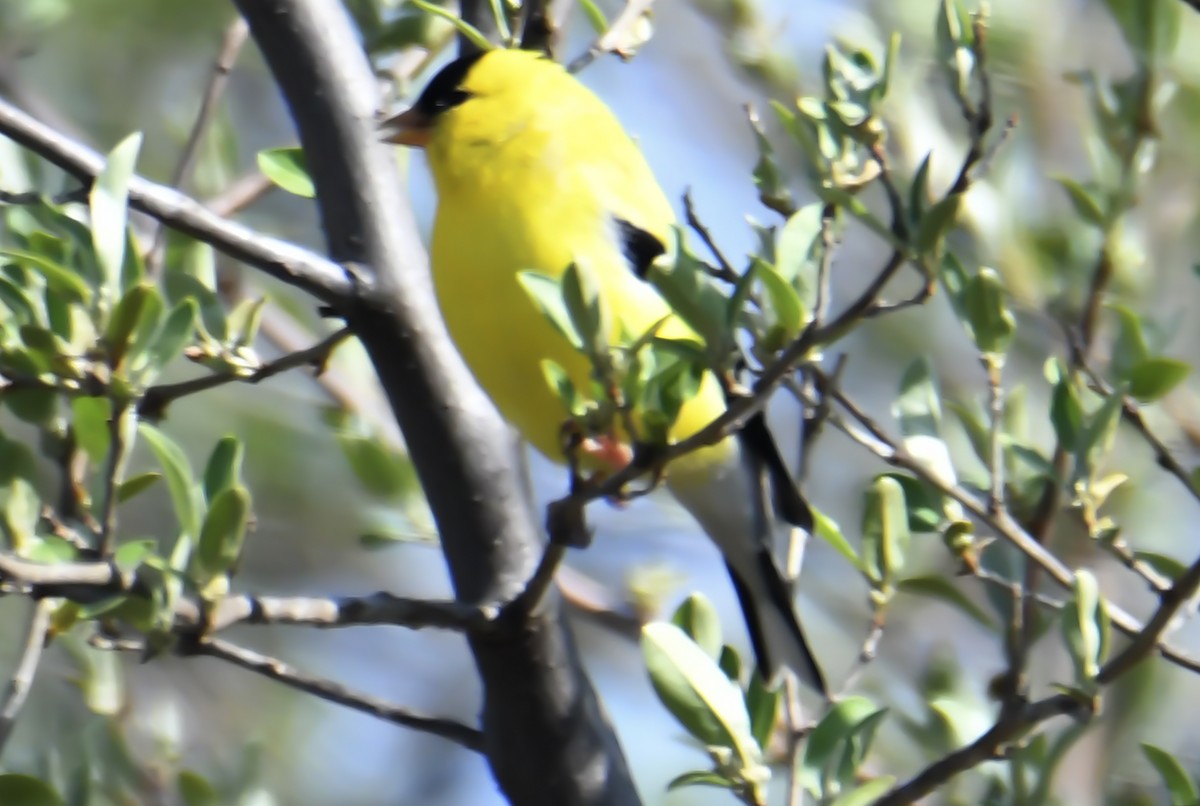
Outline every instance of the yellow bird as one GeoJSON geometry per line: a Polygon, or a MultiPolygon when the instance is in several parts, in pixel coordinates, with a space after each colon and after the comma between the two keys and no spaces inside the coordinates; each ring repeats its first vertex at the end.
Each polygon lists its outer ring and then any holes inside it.
{"type": "MultiPolygon", "coordinates": [[[[641,153],[605,104],[555,62],[527,51],[493,50],[453,60],[432,79],[411,108],[381,124],[385,141],[425,148],[438,197],[431,249],[432,271],[441,311],[458,350],[501,412],[535,448],[554,461],[564,461],[560,430],[568,415],[543,376],[542,362],[549,358],[565,369],[578,388],[587,389],[593,366],[541,314],[518,279],[526,269],[559,278],[572,262],[587,266],[595,278],[602,303],[627,333],[642,334],[669,315],[658,334],[671,338],[693,335],[642,275],[671,242],[675,215],[641,153]]],[[[681,457],[668,465],[666,486],[720,547],[737,592],[762,675],[771,680],[785,664],[821,693],[827,690],[795,617],[790,596],[770,550],[770,527],[756,524],[752,472],[765,465],[777,491],[794,490],[760,417],[744,435],[681,457]]],[[[670,436],[676,442],[700,430],[724,411],[726,401],[711,374],[683,408],[670,436]]],[[[615,461],[615,451],[592,445],[603,461],[615,461]]],[[[790,508],[811,518],[802,502],[790,508]]]]}

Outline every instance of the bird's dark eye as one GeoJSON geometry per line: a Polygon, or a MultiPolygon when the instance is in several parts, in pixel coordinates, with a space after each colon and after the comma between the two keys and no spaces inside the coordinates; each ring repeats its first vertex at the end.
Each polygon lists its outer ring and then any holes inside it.
{"type": "Polygon", "coordinates": [[[462,104],[470,97],[470,93],[461,89],[455,89],[434,100],[434,108],[437,112],[441,112],[462,104]]]}

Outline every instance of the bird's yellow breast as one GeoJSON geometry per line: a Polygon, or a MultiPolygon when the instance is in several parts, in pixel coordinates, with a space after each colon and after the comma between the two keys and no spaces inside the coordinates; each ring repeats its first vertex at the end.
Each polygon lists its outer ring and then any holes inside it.
{"type": "MultiPolygon", "coordinates": [[[[427,150],[439,197],[430,254],[435,284],[444,319],[462,356],[501,412],[533,446],[551,459],[562,461],[561,428],[569,415],[543,376],[542,362],[549,358],[564,368],[578,389],[588,390],[591,366],[544,317],[517,278],[526,269],[558,278],[573,261],[587,265],[599,287],[602,302],[611,318],[631,334],[643,334],[671,312],[653,288],[634,274],[622,249],[616,222],[619,216],[667,241],[675,216],[640,154],[605,107],[591,95],[572,98],[572,127],[534,125],[521,117],[519,108],[496,107],[485,139],[478,119],[448,115],[427,150]]],[[[671,437],[679,441],[703,427],[725,409],[716,379],[707,376],[698,394],[684,406],[671,437]]],[[[731,448],[723,444],[694,454],[672,465],[671,473],[686,476],[692,468],[723,459],[731,448]]],[[[692,333],[680,320],[672,318],[658,331],[665,336],[684,337],[692,333]]]]}

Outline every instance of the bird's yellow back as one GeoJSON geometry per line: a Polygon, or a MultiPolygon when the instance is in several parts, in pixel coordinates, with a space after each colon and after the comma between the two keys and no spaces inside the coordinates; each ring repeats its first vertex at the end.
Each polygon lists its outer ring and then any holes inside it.
{"type": "MultiPolygon", "coordinates": [[[[426,149],[439,198],[432,242],[432,269],[442,313],[461,354],[500,410],[536,448],[551,458],[561,459],[560,428],[567,415],[542,375],[541,362],[548,357],[564,367],[579,388],[588,388],[590,364],[543,317],[517,280],[520,271],[531,270],[557,277],[574,261],[586,264],[599,284],[603,304],[630,334],[643,334],[670,311],[654,289],[635,275],[623,250],[617,219],[628,221],[668,244],[674,213],[641,154],[604,103],[556,64],[528,52],[494,51],[480,58],[460,85],[470,100],[439,116],[426,149]]],[[[679,440],[710,422],[725,406],[714,379],[707,378],[699,393],[683,410],[673,436],[679,440]]],[[[667,337],[691,335],[683,322],[672,318],[660,332],[667,337]]]]}

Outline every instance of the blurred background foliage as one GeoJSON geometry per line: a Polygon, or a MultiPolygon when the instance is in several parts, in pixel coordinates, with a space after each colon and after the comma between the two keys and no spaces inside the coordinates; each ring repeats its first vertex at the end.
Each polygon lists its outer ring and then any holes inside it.
{"type": "MultiPolygon", "coordinates": [[[[1005,368],[1006,391],[1024,399],[1027,440],[1048,455],[1055,436],[1045,359],[1066,354],[1060,319],[1076,320],[1101,253],[1113,264],[1110,297],[1128,307],[1148,336],[1151,352],[1195,364],[1200,325],[1194,317],[1200,78],[1200,17],[1180,6],[1182,43],[1153,70],[1175,93],[1155,118],[1156,161],[1115,215],[1095,214],[1094,184],[1107,182],[1106,129],[1094,113],[1097,83],[1135,76],[1138,63],[1112,10],[1132,5],[1083,0],[1012,0],[991,8],[987,57],[997,115],[1016,122],[965,199],[951,249],[1002,277],[1019,325],[1005,368]]],[[[148,664],[60,639],[51,647],[3,762],[4,770],[67,778],[85,757],[107,777],[92,803],[175,802],[180,770],[195,770],[220,793],[213,802],[481,804],[500,801],[481,757],[304,696],[209,660],[161,657],[148,664]]],[[[747,219],[777,221],[759,202],[751,172],[760,154],[741,107],[820,93],[822,48],[831,36],[882,57],[893,30],[902,35],[884,111],[895,172],[907,179],[930,151],[929,185],[940,192],[951,184],[966,142],[961,115],[945,85],[935,32],[937,1],[699,0],[656,5],[653,37],[630,66],[603,57],[582,73],[638,139],[669,195],[691,189],[698,213],[726,254],[740,258],[757,248],[747,219]]],[[[254,592],[341,594],[384,589],[410,596],[444,596],[445,572],[409,470],[375,445],[396,436],[356,346],[345,345],[331,366],[334,395],[297,371],[254,387],[230,385],[172,404],[163,428],[183,444],[198,470],[220,436],[237,433],[245,443],[243,479],[254,495],[255,526],[247,541],[237,588],[254,592]]],[[[220,0],[0,0],[0,92],[40,118],[105,151],[133,130],[146,133],[137,170],[159,181],[171,178],[232,10],[220,0]]],[[[736,604],[713,550],[673,505],[655,498],[618,511],[596,506],[597,545],[571,557],[572,587],[617,616],[573,611],[575,631],[648,803],[729,803],[727,792],[690,788],[666,794],[666,783],[705,760],[654,697],[627,613],[667,614],[688,591],[702,590],[713,602],[731,643],[744,647],[736,604]]],[[[855,689],[892,710],[878,729],[867,771],[907,776],[935,754],[974,738],[994,717],[988,686],[1005,665],[1000,643],[961,607],[906,594],[891,608],[876,659],[861,670],[855,689]]],[[[1162,803],[1164,783],[1138,744],[1166,747],[1184,769],[1200,769],[1196,728],[1181,718],[1200,698],[1196,676],[1153,662],[1115,687],[1098,719],[1069,747],[1051,787],[1061,803],[1162,803]]],[[[474,722],[477,688],[465,648],[457,636],[367,628],[330,632],[242,627],[236,639],[321,674],[424,711],[474,722]]],[[[291,125],[259,57],[249,44],[240,55],[185,191],[234,209],[228,188],[249,181],[255,200],[234,212],[249,225],[319,249],[321,241],[312,204],[256,181],[258,151],[292,144],[291,125]]],[[[866,324],[837,347],[850,355],[841,386],[885,424],[906,368],[923,355],[935,369],[945,405],[978,406],[987,390],[976,352],[941,294],[929,305],[866,324]]],[[[1130,477],[1106,508],[1134,548],[1188,563],[1195,557],[1194,500],[1162,473],[1137,435],[1120,430],[1109,462],[1130,477]]],[[[851,668],[870,627],[869,587],[837,551],[815,539],[807,552],[799,610],[832,678],[851,668]]],[[[381,68],[381,89],[403,101],[430,74],[420,54],[392,52],[415,35],[441,41],[447,31],[398,3],[357,0],[353,6],[381,68]]],[[[864,489],[883,467],[869,454],[833,433],[810,455],[807,493],[858,544],[864,489]]],[[[217,258],[218,285],[227,299],[270,298],[256,350],[266,359],[314,341],[322,327],[309,302],[269,280],[217,258]]],[[[1090,566],[1110,600],[1140,615],[1155,603],[1145,585],[1098,548],[1075,518],[1062,517],[1053,540],[1069,566],[1090,566]]],[[[1147,412],[1151,425],[1185,466],[1195,465],[1197,388],[1192,377],[1147,412]]],[[[850,225],[834,263],[834,304],[858,292],[888,252],[863,226],[850,225]]],[[[161,483],[121,510],[121,534],[169,538],[175,523],[167,491],[161,483]]],[[[0,189],[62,190],[59,175],[4,141],[0,143],[0,189]]],[[[981,803],[1001,780],[1013,798],[1009,771],[994,763],[945,790],[946,802],[981,803]]],[[[0,600],[2,669],[14,663],[30,604],[13,595],[0,600]]],[[[1072,676],[1062,641],[1042,640],[1030,660],[1035,689],[1072,676]]],[[[961,478],[987,486],[967,430],[947,414],[943,431],[961,478]]],[[[799,152],[768,119],[786,185],[799,205],[812,201],[799,152]]],[[[939,540],[913,540],[907,573],[950,576],[956,567],[939,540]]],[[[1123,342],[1120,316],[1104,311],[1095,359],[1105,365],[1123,342]]],[[[562,494],[562,472],[533,459],[531,472],[539,501],[562,494]]],[[[584,14],[573,13],[560,54],[573,59],[594,36],[584,14]]],[[[426,226],[433,211],[428,179],[419,165],[412,173],[414,206],[426,226]]],[[[771,415],[785,445],[797,442],[795,408],[782,399],[771,415]]],[[[185,241],[170,238],[167,264],[197,259],[185,241]]],[[[1200,643],[1193,624],[1182,624],[1171,639],[1186,651],[1200,643]]],[[[978,582],[957,585],[978,609],[989,605],[978,582]]],[[[153,455],[139,446],[129,474],[154,468],[153,455]]],[[[14,439],[34,436],[6,415],[1,427],[14,439]]],[[[167,377],[192,377],[198,369],[178,361],[167,377]]],[[[193,802],[204,802],[204,784],[189,782],[193,802]]],[[[871,188],[865,202],[882,212],[884,200],[871,188]]],[[[611,20],[619,4],[597,2],[611,20]]]]}

